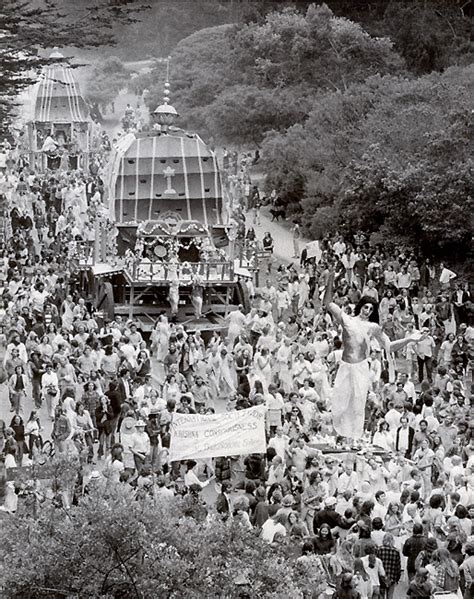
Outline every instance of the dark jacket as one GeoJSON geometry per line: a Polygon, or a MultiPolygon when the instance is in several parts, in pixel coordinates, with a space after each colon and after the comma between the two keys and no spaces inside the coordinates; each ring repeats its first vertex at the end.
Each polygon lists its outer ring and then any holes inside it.
{"type": "Polygon", "coordinates": [[[420,534],[415,534],[408,538],[405,542],[402,551],[403,555],[407,558],[407,571],[413,574],[416,570],[415,565],[415,561],[419,553],[424,549],[426,545],[427,539],[424,535],[420,534]]]}
{"type": "MultiPolygon", "coordinates": [[[[410,458],[413,450],[413,445],[415,433],[415,430],[411,427],[409,425],[408,430],[409,430],[408,435],[408,449],[405,454],[405,458],[410,458]]],[[[396,433],[395,446],[397,452],[399,449],[399,435],[402,427],[399,427],[396,433]]]]}
{"type": "Polygon", "coordinates": [[[329,525],[331,529],[337,526],[341,528],[346,529],[350,528],[352,524],[347,524],[340,514],[338,514],[334,509],[325,508],[315,513],[313,524],[313,529],[315,533],[316,533],[322,524],[325,523],[329,525]]]}
{"type": "MultiPolygon", "coordinates": [[[[269,516],[269,505],[264,501],[259,501],[256,506],[254,512],[253,516],[251,520],[252,523],[255,528],[260,529],[269,516]]],[[[274,512],[276,513],[281,506],[278,506],[278,509],[274,512]]]]}
{"type": "Polygon", "coordinates": [[[264,480],[265,474],[265,467],[264,460],[258,455],[253,455],[253,454],[244,459],[244,463],[246,467],[245,473],[245,477],[251,480],[264,480]]]}
{"type": "Polygon", "coordinates": [[[122,399],[122,395],[118,389],[113,391],[109,390],[104,394],[109,398],[111,407],[114,417],[118,417],[121,413],[122,399]]]}
{"type": "Polygon", "coordinates": [[[44,363],[40,357],[33,355],[30,359],[28,363],[30,368],[31,376],[32,380],[41,381],[41,378],[45,371],[44,370],[42,364],[44,363]]]}
{"type": "Polygon", "coordinates": [[[226,457],[217,457],[215,464],[215,474],[216,480],[221,481],[226,480],[230,480],[231,476],[231,462],[230,458],[226,457]]]}
{"type": "Polygon", "coordinates": [[[221,493],[217,496],[216,501],[216,511],[220,514],[226,518],[230,515],[230,507],[229,502],[225,494],[221,493]]]}

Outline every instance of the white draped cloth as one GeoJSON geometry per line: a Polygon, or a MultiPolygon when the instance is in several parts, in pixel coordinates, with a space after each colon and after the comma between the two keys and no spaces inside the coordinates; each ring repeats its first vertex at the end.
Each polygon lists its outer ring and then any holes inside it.
{"type": "Polygon", "coordinates": [[[364,433],[365,406],[370,385],[370,378],[368,361],[364,360],[361,362],[353,364],[341,361],[339,367],[335,380],[332,395],[331,409],[334,428],[339,435],[355,439],[362,437],[364,433]]]}

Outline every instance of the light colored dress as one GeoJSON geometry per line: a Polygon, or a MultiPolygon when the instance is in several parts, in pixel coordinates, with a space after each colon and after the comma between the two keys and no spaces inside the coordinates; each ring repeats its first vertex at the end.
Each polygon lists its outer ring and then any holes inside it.
{"type": "Polygon", "coordinates": [[[264,392],[267,393],[268,389],[268,385],[271,383],[272,373],[270,359],[267,357],[263,356],[259,353],[257,353],[254,359],[254,363],[255,379],[261,381],[264,392]]]}

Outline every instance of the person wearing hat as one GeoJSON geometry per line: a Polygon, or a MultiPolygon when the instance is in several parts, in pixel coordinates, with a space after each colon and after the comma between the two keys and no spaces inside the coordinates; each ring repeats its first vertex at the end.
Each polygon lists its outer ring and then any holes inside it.
{"type": "Polygon", "coordinates": [[[278,510],[277,514],[284,514],[286,518],[286,525],[288,531],[289,529],[289,525],[288,518],[289,514],[295,510],[295,501],[294,496],[288,493],[283,498],[281,502],[282,507],[278,510]]]}
{"type": "Polygon", "coordinates": [[[341,515],[335,511],[335,508],[337,501],[335,497],[331,496],[326,499],[324,503],[324,508],[315,512],[313,523],[313,528],[315,535],[323,523],[328,524],[331,529],[338,526],[344,529],[348,529],[352,524],[348,525],[341,515]]]}

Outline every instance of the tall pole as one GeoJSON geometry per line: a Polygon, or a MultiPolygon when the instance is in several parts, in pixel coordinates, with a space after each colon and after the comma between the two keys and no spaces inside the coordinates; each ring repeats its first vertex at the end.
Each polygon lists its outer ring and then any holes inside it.
{"type": "Polygon", "coordinates": [[[95,218],[95,227],[94,246],[94,250],[93,263],[95,264],[99,262],[100,252],[100,241],[101,243],[100,235],[101,235],[99,218],[95,218]]]}

